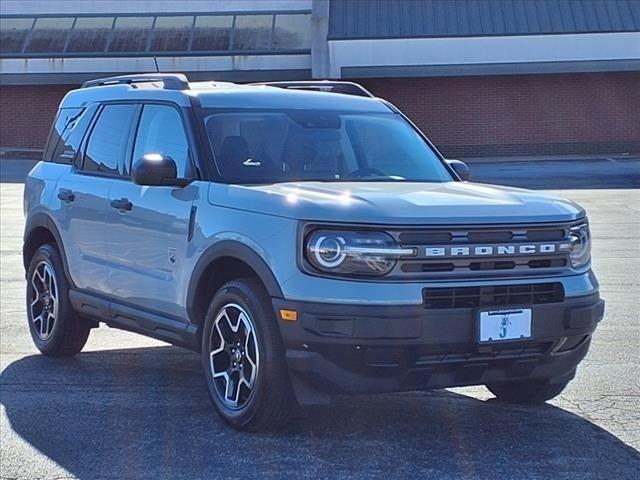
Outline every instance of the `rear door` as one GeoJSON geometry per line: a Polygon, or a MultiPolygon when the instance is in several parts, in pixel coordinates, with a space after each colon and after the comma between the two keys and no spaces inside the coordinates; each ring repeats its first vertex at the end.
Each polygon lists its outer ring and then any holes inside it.
{"type": "MultiPolygon", "coordinates": [[[[78,154],[75,159],[75,165],[71,167],[59,178],[56,193],[60,203],[58,220],[68,260],[71,277],[77,287],[102,293],[108,293],[110,289],[108,280],[109,272],[107,257],[105,222],[110,209],[108,200],[113,178],[118,175],[118,166],[124,162],[137,107],[133,105],[105,105],[92,107],[98,110],[94,121],[84,142],[83,154],[78,154]]],[[[59,155],[65,160],[73,155],[72,149],[64,145],[59,155]]]]}
{"type": "Polygon", "coordinates": [[[110,281],[114,298],[128,304],[180,318],[185,318],[185,299],[189,273],[184,268],[189,238],[189,229],[192,206],[197,195],[199,181],[184,188],[157,186],[139,186],[130,180],[129,172],[131,163],[145,154],[156,153],[171,156],[177,164],[178,176],[192,178],[195,174],[191,158],[191,152],[181,109],[169,104],[144,104],[142,109],[134,142],[132,155],[128,162],[126,176],[114,181],[109,197],[110,205],[107,232],[109,262],[111,266],[110,281]]]}

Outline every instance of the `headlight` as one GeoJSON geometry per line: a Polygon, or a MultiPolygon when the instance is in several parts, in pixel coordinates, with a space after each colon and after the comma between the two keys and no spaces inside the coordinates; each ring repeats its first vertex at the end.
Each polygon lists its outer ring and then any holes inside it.
{"type": "Polygon", "coordinates": [[[588,224],[587,222],[570,227],[569,236],[569,242],[565,243],[561,245],[561,250],[569,253],[570,260],[573,267],[578,268],[584,266],[589,263],[590,259],[591,243],[590,233],[588,224]]]}
{"type": "Polygon", "coordinates": [[[319,271],[336,274],[385,275],[393,269],[399,256],[415,255],[414,249],[404,249],[397,246],[393,238],[387,234],[380,232],[371,232],[320,230],[315,230],[306,238],[305,255],[310,264],[319,271]]]}

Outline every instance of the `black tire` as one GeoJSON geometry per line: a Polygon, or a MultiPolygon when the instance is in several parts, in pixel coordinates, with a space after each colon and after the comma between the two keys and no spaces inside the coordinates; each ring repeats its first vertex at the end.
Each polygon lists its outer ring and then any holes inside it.
{"type": "Polygon", "coordinates": [[[256,432],[274,430],[287,424],[295,403],[285,358],[285,351],[270,298],[259,281],[249,278],[243,278],[226,283],[215,295],[207,312],[202,338],[202,363],[209,395],[216,410],[227,423],[239,430],[256,432]],[[229,379],[252,370],[247,360],[234,357],[230,348],[243,343],[248,346],[242,354],[253,358],[257,372],[251,389],[242,387],[242,380],[236,380],[237,388],[235,398],[237,405],[229,405],[225,385],[230,384],[229,379]],[[239,315],[231,321],[222,320],[224,311],[231,317],[240,312],[237,306],[247,314],[255,335],[251,337],[245,325],[240,323],[239,315]],[[230,325],[235,324],[238,332],[245,332],[245,340],[234,345],[235,339],[228,342],[220,332],[224,330],[227,336],[235,335],[230,325]],[[215,374],[219,377],[214,380],[214,364],[222,360],[222,368],[215,374]],[[238,367],[243,371],[232,371],[233,359],[239,360],[238,367]],[[226,379],[218,375],[224,375],[224,369],[228,375],[226,379]]]}
{"type": "Polygon", "coordinates": [[[32,340],[39,351],[45,355],[55,357],[65,357],[72,356],[80,352],[86,343],[91,328],[77,317],[70,303],[69,294],[70,285],[65,273],[60,255],[56,247],[49,244],[44,244],[37,249],[30,262],[27,274],[27,317],[32,340]],[[49,298],[55,297],[55,301],[48,300],[47,304],[56,306],[46,307],[56,311],[54,316],[45,315],[44,310],[39,321],[37,313],[42,307],[42,299],[35,302],[37,294],[35,285],[39,285],[41,274],[46,271],[43,278],[47,279],[52,275],[54,288],[44,288],[50,293],[49,298]]]}
{"type": "Polygon", "coordinates": [[[495,395],[498,400],[508,403],[521,404],[540,404],[557,396],[565,389],[569,382],[551,383],[546,380],[530,380],[526,381],[521,381],[487,384],[486,387],[495,395]]]}

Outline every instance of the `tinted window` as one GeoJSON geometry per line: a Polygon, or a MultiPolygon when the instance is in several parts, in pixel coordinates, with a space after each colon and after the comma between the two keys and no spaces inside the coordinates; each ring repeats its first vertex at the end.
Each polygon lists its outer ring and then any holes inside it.
{"type": "Polygon", "coordinates": [[[98,118],[88,141],[82,170],[93,172],[100,172],[110,174],[123,174],[124,159],[128,140],[137,107],[133,105],[106,105],[98,118]]]}
{"type": "Polygon", "coordinates": [[[153,32],[153,36],[150,49],[152,51],[184,51],[188,50],[190,37],[193,24],[193,17],[189,16],[178,16],[174,17],[157,17],[153,32]]]}
{"type": "Polygon", "coordinates": [[[78,108],[74,108],[70,109],[60,109],[58,112],[49,136],[43,157],[44,161],[53,161],[53,155],[56,149],[64,137],[68,135],[68,131],[73,118],[79,118],[82,109],[78,108]]]}
{"type": "Polygon", "coordinates": [[[26,52],[37,53],[62,52],[65,46],[67,37],[73,23],[73,18],[67,17],[65,18],[38,18],[36,22],[25,50],[26,52]]]}
{"type": "Polygon", "coordinates": [[[168,106],[156,105],[145,105],[139,125],[134,149],[133,162],[145,154],[156,153],[172,157],[176,162],[178,169],[178,177],[188,177],[193,176],[190,167],[188,142],[180,115],[176,109],[168,106]]]}
{"type": "Polygon", "coordinates": [[[153,17],[119,17],[116,20],[108,50],[114,52],[141,52],[146,51],[153,21],[153,17]]]}
{"type": "Polygon", "coordinates": [[[34,18],[4,18],[0,17],[0,52],[5,53],[19,53],[22,51],[27,34],[32,27],[34,22],[34,18]]]}
{"type": "Polygon", "coordinates": [[[343,112],[310,110],[219,112],[211,110],[205,118],[206,127],[218,169],[224,178],[235,183],[269,183],[299,181],[397,182],[401,181],[434,182],[452,181],[451,176],[436,154],[422,138],[401,116],[391,113],[343,112]]]}
{"type": "Polygon", "coordinates": [[[191,49],[193,51],[220,51],[229,50],[233,16],[198,16],[196,19],[191,49]]]}
{"type": "Polygon", "coordinates": [[[275,49],[310,49],[310,32],[311,28],[310,19],[310,15],[290,14],[284,15],[276,15],[273,44],[275,49]]]}
{"type": "Polygon", "coordinates": [[[78,17],[72,31],[68,46],[66,52],[101,52],[105,51],[114,21],[113,17],[78,17]]]}
{"type": "Polygon", "coordinates": [[[273,20],[273,15],[240,15],[236,17],[233,45],[232,50],[268,50],[271,46],[271,36],[273,20]]]}
{"type": "Polygon", "coordinates": [[[51,132],[44,158],[47,161],[69,164],[73,163],[85,133],[97,108],[95,105],[83,110],[79,108],[65,109],[61,109],[57,117],[51,132]]]}

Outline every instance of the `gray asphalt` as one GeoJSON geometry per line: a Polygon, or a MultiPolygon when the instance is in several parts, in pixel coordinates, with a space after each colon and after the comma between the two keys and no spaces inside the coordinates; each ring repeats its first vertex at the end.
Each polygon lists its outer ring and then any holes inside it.
{"type": "Polygon", "coordinates": [[[72,360],[57,360],[39,356],[29,340],[24,309],[24,281],[20,254],[22,227],[22,177],[26,163],[2,161],[0,248],[0,477],[8,479],[45,478],[111,479],[116,478],[256,478],[293,476],[297,478],[391,478],[636,479],[640,470],[640,210],[640,160],[609,161],[592,159],[584,165],[557,161],[533,165],[520,162],[478,163],[470,167],[476,180],[551,189],[584,205],[590,216],[594,239],[594,262],[608,314],[594,336],[591,351],[578,370],[577,377],[560,397],[541,407],[503,406],[483,387],[375,396],[338,398],[332,406],[306,409],[283,433],[252,435],[231,431],[215,416],[208,400],[197,355],[144,337],[103,327],[93,331],[85,351],[72,360]]]}

